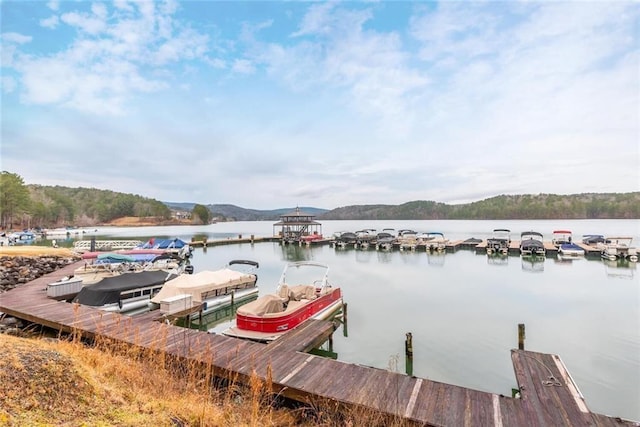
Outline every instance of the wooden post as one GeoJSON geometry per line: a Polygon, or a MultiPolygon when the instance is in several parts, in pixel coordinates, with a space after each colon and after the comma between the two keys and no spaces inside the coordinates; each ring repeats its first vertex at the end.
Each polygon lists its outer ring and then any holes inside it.
{"type": "Polygon", "coordinates": [[[524,350],[524,341],[526,337],[525,334],[525,324],[518,324],[518,346],[519,350],[524,350]]]}
{"type": "Polygon", "coordinates": [[[413,374],[413,355],[412,336],[412,332],[406,333],[405,346],[405,354],[406,358],[405,362],[406,374],[412,376],[413,374]]]}
{"type": "Polygon", "coordinates": [[[343,312],[342,318],[343,328],[343,335],[344,337],[348,337],[348,333],[347,314],[347,309],[348,307],[346,302],[343,302],[342,312],[343,312]]]}

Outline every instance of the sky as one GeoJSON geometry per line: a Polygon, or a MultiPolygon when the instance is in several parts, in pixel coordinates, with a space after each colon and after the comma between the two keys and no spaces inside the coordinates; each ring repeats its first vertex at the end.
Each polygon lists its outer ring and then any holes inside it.
{"type": "Polygon", "coordinates": [[[563,194],[640,191],[640,9],[637,2],[615,1],[505,1],[367,1],[327,2],[275,1],[0,1],[1,90],[1,169],[21,176],[26,184],[95,188],[135,194],[167,202],[230,204],[255,210],[307,206],[329,209],[364,204],[399,204],[416,200],[430,200],[451,204],[466,203],[504,194],[563,194]]]}

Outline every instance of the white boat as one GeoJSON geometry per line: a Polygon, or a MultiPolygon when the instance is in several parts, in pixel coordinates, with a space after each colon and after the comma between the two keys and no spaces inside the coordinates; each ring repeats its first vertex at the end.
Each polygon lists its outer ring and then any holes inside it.
{"type": "Polygon", "coordinates": [[[162,314],[173,314],[184,311],[193,311],[192,315],[206,314],[225,305],[241,301],[253,297],[258,293],[257,276],[253,271],[260,266],[257,262],[246,260],[232,260],[224,267],[218,270],[206,270],[190,275],[181,275],[167,282],[163,288],[151,300],[152,308],[159,308],[162,314]],[[249,271],[241,271],[229,267],[234,265],[243,265],[248,266],[249,271]]]}
{"type": "Polygon", "coordinates": [[[97,234],[98,230],[94,228],[95,229],[85,229],[69,227],[61,228],[47,229],[43,231],[43,234],[46,239],[61,239],[80,238],[84,236],[97,234]]]}
{"type": "Polygon", "coordinates": [[[632,237],[606,237],[601,254],[602,258],[610,260],[621,259],[626,259],[633,262],[638,262],[637,248],[631,246],[632,242],[632,237]]]}
{"type": "Polygon", "coordinates": [[[487,245],[486,250],[488,255],[497,254],[508,255],[508,253],[511,241],[509,229],[494,229],[493,234],[491,238],[487,239],[487,245]]]}
{"type": "Polygon", "coordinates": [[[417,235],[418,244],[424,244],[427,251],[444,251],[449,240],[445,238],[443,233],[439,232],[427,232],[425,233],[421,233],[417,235]]]}
{"type": "Polygon", "coordinates": [[[584,256],[585,250],[577,244],[573,243],[572,238],[572,232],[568,230],[553,230],[552,244],[558,249],[558,254],[563,257],[577,257],[584,256]]]}
{"type": "Polygon", "coordinates": [[[404,229],[399,231],[399,234],[397,240],[400,250],[403,251],[406,249],[415,250],[418,244],[418,233],[413,230],[404,229]]]}

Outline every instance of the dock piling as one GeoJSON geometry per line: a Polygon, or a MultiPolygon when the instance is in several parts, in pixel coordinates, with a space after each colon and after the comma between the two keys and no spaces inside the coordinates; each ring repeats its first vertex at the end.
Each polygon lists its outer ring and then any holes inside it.
{"type": "Polygon", "coordinates": [[[407,332],[405,340],[405,366],[406,374],[412,376],[413,374],[413,353],[412,336],[412,332],[407,332]]]}
{"type": "Polygon", "coordinates": [[[520,350],[524,350],[524,342],[526,337],[525,334],[525,324],[521,323],[522,324],[518,324],[518,349],[520,350]]]}

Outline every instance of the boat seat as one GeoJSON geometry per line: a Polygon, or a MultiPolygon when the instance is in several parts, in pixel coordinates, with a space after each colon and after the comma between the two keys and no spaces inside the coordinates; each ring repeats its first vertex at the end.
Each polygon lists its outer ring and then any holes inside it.
{"type": "Polygon", "coordinates": [[[281,284],[278,289],[278,291],[277,295],[284,300],[289,300],[290,294],[289,288],[287,284],[281,284]]]}
{"type": "Polygon", "coordinates": [[[311,300],[316,298],[316,293],[314,285],[297,285],[291,287],[289,293],[290,300],[298,301],[302,299],[306,299],[311,300]]]}

